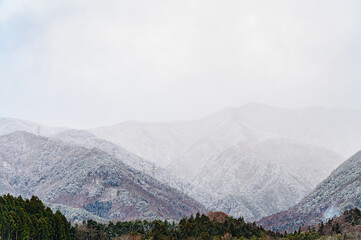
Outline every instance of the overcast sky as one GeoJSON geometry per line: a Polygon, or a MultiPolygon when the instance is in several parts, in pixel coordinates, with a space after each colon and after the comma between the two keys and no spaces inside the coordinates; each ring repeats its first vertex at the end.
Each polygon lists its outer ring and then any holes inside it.
{"type": "Polygon", "coordinates": [[[203,0],[160,1],[138,0],[125,1],[119,0],[0,0],[0,117],[15,117],[55,125],[82,128],[111,124],[127,120],[150,121],[161,121],[195,119],[226,107],[237,107],[252,101],[287,108],[315,106],[355,108],[361,110],[361,0],[294,1],[290,0],[279,1],[203,0]]]}

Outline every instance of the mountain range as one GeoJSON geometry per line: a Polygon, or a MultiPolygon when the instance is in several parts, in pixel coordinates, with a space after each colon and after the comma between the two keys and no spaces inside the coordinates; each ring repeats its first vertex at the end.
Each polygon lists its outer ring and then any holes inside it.
{"type": "MultiPolygon", "coordinates": [[[[133,121],[93,129],[83,130],[50,127],[17,119],[0,119],[0,135],[12,136],[13,132],[24,131],[34,134],[33,137],[69,147],[60,149],[70,152],[59,153],[59,158],[41,161],[57,164],[55,160],[65,165],[64,158],[69,157],[72,148],[81,149],[88,152],[83,159],[77,158],[75,162],[81,161],[85,164],[87,158],[93,159],[94,165],[81,167],[87,169],[86,172],[99,172],[99,167],[112,166],[106,170],[106,175],[116,174],[112,169],[127,169],[126,177],[134,180],[135,173],[148,178],[140,182],[148,182],[147,189],[156,186],[165,186],[160,190],[165,196],[161,200],[147,200],[149,204],[137,211],[131,211],[127,217],[118,215],[125,209],[116,210],[112,207],[126,200],[112,200],[95,197],[83,204],[72,204],[64,198],[50,198],[52,190],[38,191],[43,200],[59,207],[68,208],[68,213],[77,216],[72,209],[78,209],[105,219],[114,217],[118,219],[160,217],[176,219],[182,214],[210,210],[223,211],[235,217],[243,216],[247,221],[254,221],[292,207],[306,196],[351,154],[359,150],[361,143],[361,111],[341,109],[310,108],[290,110],[259,104],[249,104],[238,108],[228,108],[198,120],[161,123],[144,123],[133,121]],[[170,199],[169,189],[184,200],[183,204],[188,209],[184,212],[170,208],[158,211],[159,203],[163,204],[170,199]],[[109,200],[112,205],[108,213],[103,213],[103,208],[109,208],[109,200]]],[[[0,192],[12,191],[18,194],[38,193],[34,186],[39,183],[30,177],[28,182],[32,181],[32,187],[9,180],[9,170],[21,163],[11,162],[19,158],[15,150],[5,156],[0,156],[8,181],[1,180],[0,192]]],[[[96,181],[82,175],[83,184],[78,185],[78,190],[83,188],[90,193],[91,188],[97,189],[96,181]]],[[[113,188],[101,181],[101,187],[105,192],[113,188]]],[[[26,176],[31,176],[32,171],[39,175],[39,169],[29,168],[26,176]]],[[[25,157],[32,148],[25,148],[21,154],[25,157]]],[[[125,202],[135,204],[138,200],[132,197],[125,202]]],[[[3,152],[11,146],[4,145],[3,152]]],[[[54,183],[44,182],[56,188],[54,183]]],[[[68,169],[72,169],[74,165],[67,165],[68,169]]],[[[65,177],[75,181],[70,175],[65,177]]],[[[37,162],[34,159],[24,161],[37,162]]],[[[85,199],[82,195],[76,199],[85,199]]],[[[48,174],[54,174],[52,169],[48,174]]]]}
{"type": "Polygon", "coordinates": [[[205,205],[212,210],[221,210],[236,217],[243,215],[248,220],[256,220],[261,217],[287,209],[302,199],[352,153],[357,151],[361,143],[361,129],[358,123],[361,122],[361,111],[356,110],[311,108],[292,110],[282,109],[260,104],[249,104],[239,108],[228,108],[196,121],[157,123],[126,122],[112,126],[98,128],[89,130],[95,135],[121,146],[138,155],[170,170],[176,175],[207,192],[213,192],[213,200],[205,205]],[[252,164],[259,166],[272,166],[273,171],[260,173],[268,177],[266,182],[263,177],[248,178],[247,174],[252,174],[256,167],[252,168],[252,164]],[[260,196],[268,196],[272,191],[275,204],[271,204],[260,196]],[[280,180],[277,176],[283,176],[285,180],[280,180]],[[243,170],[236,173],[236,167],[243,170]],[[277,193],[272,189],[280,189],[277,193]],[[251,203],[246,199],[253,199],[251,203]],[[243,209],[248,209],[247,214],[243,209]]]}

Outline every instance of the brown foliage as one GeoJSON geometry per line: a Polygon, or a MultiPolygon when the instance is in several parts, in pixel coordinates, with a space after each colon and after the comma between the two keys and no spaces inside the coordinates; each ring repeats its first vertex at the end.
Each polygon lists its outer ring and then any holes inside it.
{"type": "Polygon", "coordinates": [[[213,220],[221,223],[224,223],[226,219],[229,216],[223,212],[211,212],[211,210],[208,214],[208,217],[212,222],[213,220]]]}

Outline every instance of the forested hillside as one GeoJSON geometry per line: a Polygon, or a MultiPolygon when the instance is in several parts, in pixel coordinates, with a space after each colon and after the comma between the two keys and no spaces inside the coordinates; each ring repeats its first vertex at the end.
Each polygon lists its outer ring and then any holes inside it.
{"type": "Polygon", "coordinates": [[[107,224],[103,224],[90,220],[74,227],[75,239],[81,239],[96,240],[100,239],[107,240],[138,240],[145,239],[164,240],[168,239],[177,240],[243,240],[249,239],[278,240],[314,240],[318,239],[323,240],[353,239],[354,240],[361,239],[361,212],[357,207],[346,211],[338,217],[310,226],[304,226],[293,232],[281,232],[268,231],[259,226],[254,223],[246,223],[242,217],[237,219],[228,216],[221,212],[211,212],[207,215],[202,215],[198,214],[194,217],[185,217],[178,223],[165,221],[155,220],[151,222],[146,221],[110,222],[107,224]]]}
{"type": "Polygon", "coordinates": [[[360,239],[361,235],[361,212],[357,208],[345,211],[340,217],[312,226],[305,226],[291,233],[267,231],[254,223],[246,223],[242,217],[235,219],[221,212],[211,212],[206,215],[197,213],[196,216],[185,217],[178,222],[170,222],[166,220],[140,221],[140,220],[120,222],[99,223],[93,220],[89,220],[80,224],[71,225],[60,211],[53,212],[50,208],[45,206],[36,196],[24,200],[21,196],[15,197],[8,194],[0,197],[0,240],[7,239],[15,240],[19,239],[36,240],[65,240],[69,239],[80,240],[125,240],[129,239],[136,240],[147,239],[160,240],[165,239],[181,240],[185,239],[194,240],[206,240],[210,239],[215,240],[274,239],[294,240],[333,239],[360,239]]]}
{"type": "Polygon", "coordinates": [[[63,240],[72,239],[72,230],[71,225],[60,211],[53,212],[49,207],[45,207],[39,198],[34,196],[29,199],[24,200],[21,196],[17,197],[14,197],[10,195],[5,195],[0,198],[0,227],[1,231],[0,235],[0,239],[31,239],[48,240],[46,239],[63,240]]]}

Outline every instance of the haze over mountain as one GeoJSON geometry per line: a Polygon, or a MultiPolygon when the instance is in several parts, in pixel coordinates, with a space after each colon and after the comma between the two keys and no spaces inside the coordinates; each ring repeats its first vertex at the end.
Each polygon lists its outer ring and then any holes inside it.
{"type": "MultiPolygon", "coordinates": [[[[277,158],[267,163],[263,156],[249,149],[236,146],[226,150],[220,157],[222,160],[216,160],[208,165],[191,184],[171,174],[167,169],[161,168],[150,162],[134,155],[117,145],[107,141],[98,138],[86,131],[73,130],[69,130],[60,133],[52,137],[60,140],[90,148],[96,147],[123,160],[127,164],[138,170],[149,174],[164,184],[171,186],[191,196],[211,209],[224,211],[234,216],[242,216],[249,220],[255,220],[291,206],[312,190],[312,186],[300,176],[296,175],[288,168],[276,162],[277,158]],[[278,187],[278,191],[274,191],[274,187],[278,187]],[[265,204],[268,201],[273,204],[265,204]],[[231,170],[233,173],[226,173],[231,170]]],[[[284,144],[278,150],[284,149],[284,144]]],[[[310,150],[309,157],[313,156],[310,150]]],[[[333,155],[327,160],[332,160],[333,155]]],[[[289,146],[289,152],[293,151],[289,146]]],[[[321,157],[320,164],[323,164],[321,157]]]]}
{"type": "Polygon", "coordinates": [[[273,107],[267,105],[251,103],[238,108],[228,108],[196,121],[161,123],[151,123],[127,122],[112,126],[98,128],[90,130],[96,135],[113,142],[142,157],[164,166],[175,164],[181,157],[183,162],[189,160],[190,163],[197,157],[197,163],[209,160],[205,154],[214,155],[207,150],[221,152],[224,148],[239,142],[252,143],[271,138],[280,138],[324,147],[337,153],[346,158],[358,150],[361,143],[361,110],[315,108],[310,108],[290,110],[273,107]],[[203,159],[196,156],[200,151],[204,151],[203,159]],[[208,141],[205,145],[204,141],[208,141]]]}
{"type": "MultiPolygon", "coordinates": [[[[344,155],[361,143],[361,134],[359,122],[361,122],[361,111],[355,110],[314,108],[290,110],[277,108],[259,104],[249,104],[239,108],[228,108],[198,120],[183,122],[153,123],[125,122],[117,125],[88,130],[49,130],[43,132],[52,138],[74,145],[99,149],[137,170],[153,177],[162,183],[189,195],[212,210],[220,210],[237,217],[242,216],[252,221],[286,209],[297,203],[325,178],[345,159],[344,155]],[[323,123],[330,118],[327,124],[323,123]]],[[[26,130],[23,126],[16,123],[13,129],[26,130]]],[[[28,129],[40,129],[35,124],[28,129]]]]}
{"type": "Polygon", "coordinates": [[[298,1],[276,0],[241,1],[193,0],[186,1],[148,0],[127,1],[21,0],[0,0],[0,192],[27,197],[34,194],[54,209],[61,209],[71,220],[96,219],[100,221],[161,218],[178,219],[196,212],[221,211],[236,218],[243,217],[247,221],[255,221],[280,212],[292,223],[311,222],[319,216],[313,215],[326,209],[326,215],[345,206],[340,202],[359,201],[350,193],[354,179],[336,180],[345,187],[337,191],[342,195],[328,195],[335,188],[342,187],[336,183],[320,193],[313,194],[335,170],[361,148],[361,1],[313,0],[298,1]],[[297,203],[309,212],[300,220],[283,212],[291,208],[298,214],[297,203]],[[335,206],[325,200],[338,196],[335,206]]]}
{"type": "Polygon", "coordinates": [[[302,176],[303,180],[309,184],[313,188],[328,176],[332,170],[339,166],[344,159],[343,157],[331,150],[326,148],[312,145],[311,144],[303,143],[285,139],[268,139],[252,146],[252,150],[262,156],[290,169],[293,174],[300,176],[302,176]]]}
{"type": "MultiPolygon", "coordinates": [[[[69,215],[73,214],[72,211],[85,211],[106,219],[128,220],[133,219],[153,219],[157,218],[172,219],[179,219],[186,215],[194,214],[198,211],[205,211],[204,207],[188,196],[156,180],[143,172],[138,171],[125,164],[123,160],[128,155],[123,155],[121,159],[95,148],[86,148],[73,144],[38,136],[25,132],[16,132],[11,134],[0,137],[0,185],[0,194],[9,193],[26,197],[36,195],[46,202],[54,204],[57,209],[62,208],[59,204],[70,209],[69,215]]],[[[128,157],[132,157],[130,153],[128,157]]]]}
{"type": "Polygon", "coordinates": [[[355,110],[313,108],[293,110],[282,109],[259,104],[249,104],[239,108],[228,108],[196,121],[163,123],[150,123],[128,122],[108,127],[104,127],[90,130],[96,135],[122,146],[128,150],[153,162],[172,170],[174,173],[208,192],[212,192],[216,198],[208,207],[215,208],[237,216],[244,215],[251,220],[286,209],[300,200],[325,178],[345,159],[347,154],[361,144],[361,111],[355,110]],[[282,204],[267,204],[267,199],[260,196],[267,196],[272,189],[283,189],[278,194],[274,193],[274,201],[282,204]],[[273,166],[274,171],[268,172],[259,170],[257,177],[253,178],[246,177],[264,166],[273,166]],[[252,214],[243,213],[246,207],[252,214]],[[236,154],[231,154],[236,148],[240,152],[236,154]],[[264,184],[265,175],[268,182],[273,184],[264,184]],[[277,176],[281,176],[285,180],[280,180],[277,176]],[[252,205],[248,199],[253,199],[252,205]],[[236,173],[237,166],[241,166],[236,173]],[[256,187],[266,185],[260,189],[256,187]],[[330,118],[327,124],[323,123],[330,118]]]}
{"type": "Polygon", "coordinates": [[[7,131],[26,130],[86,148],[97,148],[122,161],[133,168],[150,175],[159,181],[189,195],[212,210],[221,210],[236,217],[243,216],[248,220],[256,220],[274,213],[285,210],[297,203],[345,159],[342,154],[347,154],[348,149],[354,149],[361,137],[360,126],[356,123],[361,117],[360,111],[315,108],[292,110],[281,109],[259,104],[249,104],[239,108],[228,108],[196,121],[161,123],[126,122],[113,126],[88,130],[78,130],[56,129],[22,121],[8,119],[3,122],[14,127],[7,131]],[[326,124],[321,124],[329,117],[337,117],[326,124]],[[333,151],[334,147],[340,149],[338,153],[333,151]]]}
{"type": "Polygon", "coordinates": [[[297,229],[301,226],[318,223],[322,220],[324,221],[346,210],[357,207],[361,209],[361,151],[359,151],[331,173],[331,175],[323,181],[308,195],[301,201],[291,208],[287,210],[262,219],[258,223],[266,228],[281,231],[285,230],[292,231],[297,229]]]}
{"type": "Polygon", "coordinates": [[[301,199],[313,189],[302,177],[295,174],[288,168],[270,160],[255,152],[241,146],[234,146],[224,151],[213,161],[208,163],[194,180],[194,184],[210,191],[219,199],[213,208],[226,212],[233,216],[242,216],[251,221],[255,220],[290,207],[301,199]],[[244,208],[248,208],[251,214],[244,212],[244,208]]]}
{"type": "Polygon", "coordinates": [[[207,206],[211,206],[213,199],[212,194],[187,182],[173,174],[168,170],[133,154],[121,147],[111,142],[98,138],[90,132],[83,130],[77,130],[73,129],[71,130],[67,130],[53,136],[52,138],[57,139],[72,144],[74,144],[88,148],[97,148],[119,159],[126,164],[142,172],[146,173],[164,184],[177,189],[182,192],[187,194],[198,200],[207,206]]]}

